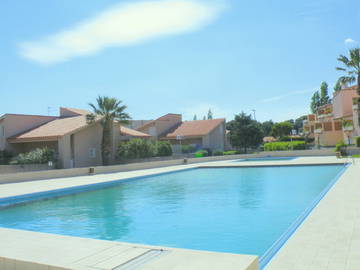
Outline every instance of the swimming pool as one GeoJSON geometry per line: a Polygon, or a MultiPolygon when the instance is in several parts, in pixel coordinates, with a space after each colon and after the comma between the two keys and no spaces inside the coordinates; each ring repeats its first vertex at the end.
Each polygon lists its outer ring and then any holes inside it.
{"type": "Polygon", "coordinates": [[[245,254],[252,254],[263,256],[286,231],[334,180],[345,167],[341,165],[318,166],[267,167],[255,168],[202,168],[148,177],[125,182],[115,186],[47,200],[43,200],[5,208],[0,210],[0,226],[4,227],[84,237],[164,246],[245,254]]]}

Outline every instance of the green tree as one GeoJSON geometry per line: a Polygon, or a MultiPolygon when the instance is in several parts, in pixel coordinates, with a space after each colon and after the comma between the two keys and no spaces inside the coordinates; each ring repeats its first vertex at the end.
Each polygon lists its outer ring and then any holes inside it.
{"type": "MultiPolygon", "coordinates": [[[[360,94],[360,48],[354,48],[349,50],[349,59],[347,56],[341,55],[339,56],[337,60],[342,63],[345,67],[338,67],[335,69],[342,71],[346,73],[346,75],[339,78],[340,83],[344,85],[345,84],[349,84],[356,83],[357,85],[357,92],[359,96],[360,94]]],[[[358,110],[358,118],[360,122],[360,110],[358,110]]],[[[360,109],[360,99],[358,99],[358,106],[360,109]]]]}
{"type": "Polygon", "coordinates": [[[207,119],[213,119],[213,114],[210,108],[207,115],[207,119]]]}
{"type": "Polygon", "coordinates": [[[127,123],[130,118],[129,114],[125,112],[128,106],[122,105],[122,101],[112,98],[105,96],[99,96],[96,100],[96,105],[89,103],[89,105],[92,109],[93,113],[86,115],[87,121],[89,125],[99,120],[103,128],[101,149],[102,159],[103,165],[109,165],[111,157],[111,138],[113,130],[113,123],[116,122],[123,124],[127,123]]]}
{"type": "Polygon", "coordinates": [[[321,83],[320,90],[320,106],[325,105],[330,103],[330,99],[328,93],[328,85],[325,81],[321,83]]]}
{"type": "Polygon", "coordinates": [[[290,135],[291,130],[294,128],[293,124],[288,121],[284,121],[284,122],[277,123],[273,126],[272,131],[272,135],[275,137],[282,137],[290,135]]]}
{"type": "Polygon", "coordinates": [[[243,149],[245,154],[249,148],[255,148],[259,146],[262,142],[263,137],[263,133],[262,128],[260,123],[252,119],[251,115],[248,115],[242,112],[241,114],[235,115],[235,119],[231,121],[227,124],[227,128],[230,132],[230,141],[232,145],[238,149],[243,149]]]}
{"type": "Polygon", "coordinates": [[[193,120],[197,120],[197,115],[195,114],[193,118],[193,120]]]}
{"type": "Polygon", "coordinates": [[[271,120],[267,121],[266,121],[261,124],[264,135],[265,136],[271,136],[272,126],[273,128],[274,122],[271,120]]]}
{"type": "Polygon", "coordinates": [[[317,108],[319,107],[321,103],[320,96],[319,92],[317,90],[313,95],[311,99],[311,101],[310,108],[312,113],[316,113],[317,108]]]}

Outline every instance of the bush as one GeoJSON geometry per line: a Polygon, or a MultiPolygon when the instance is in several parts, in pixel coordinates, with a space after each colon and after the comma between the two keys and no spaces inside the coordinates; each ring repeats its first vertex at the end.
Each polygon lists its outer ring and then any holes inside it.
{"type": "Polygon", "coordinates": [[[158,143],[157,141],[156,148],[157,148],[156,151],[157,152],[156,155],[159,156],[171,156],[173,152],[172,149],[171,143],[168,141],[159,141],[158,143]]]}
{"type": "Polygon", "coordinates": [[[14,155],[10,152],[6,150],[2,150],[4,151],[0,151],[0,165],[5,165],[9,164],[9,163],[11,160],[13,156],[14,155]]]}
{"type": "Polygon", "coordinates": [[[275,142],[265,143],[264,146],[264,151],[277,151],[296,150],[302,150],[306,149],[306,143],[303,141],[293,141],[291,142],[275,142]]]}
{"type": "Polygon", "coordinates": [[[20,154],[10,163],[15,164],[44,164],[50,161],[55,162],[56,162],[56,154],[55,150],[46,147],[44,148],[37,148],[29,152],[20,154]]]}
{"type": "Polygon", "coordinates": [[[340,141],[336,144],[334,152],[335,150],[335,152],[339,152],[342,154],[340,155],[345,155],[346,153],[346,149],[347,145],[345,144],[343,140],[340,141]]]}
{"type": "Polygon", "coordinates": [[[181,148],[182,153],[194,153],[196,151],[196,147],[192,145],[182,145],[181,148]]]}
{"type": "Polygon", "coordinates": [[[233,151],[227,151],[223,152],[223,155],[233,155],[237,154],[237,151],[231,150],[233,151]]]}
{"type": "Polygon", "coordinates": [[[172,147],[170,142],[166,141],[161,141],[153,142],[148,140],[138,139],[132,139],[129,141],[120,142],[118,146],[117,153],[117,158],[121,160],[132,159],[146,158],[158,156],[171,156],[173,152],[172,151],[172,147]]]}
{"type": "Polygon", "coordinates": [[[209,155],[209,152],[206,150],[205,149],[197,151],[194,155],[196,156],[194,157],[205,157],[209,155]]]}
{"type": "Polygon", "coordinates": [[[213,156],[222,156],[224,154],[223,151],[217,150],[216,149],[213,153],[213,156]]]}
{"type": "Polygon", "coordinates": [[[118,148],[117,153],[117,157],[120,159],[128,159],[145,158],[152,157],[156,155],[157,153],[155,144],[149,141],[141,139],[131,139],[130,141],[122,142],[120,142],[118,148]]]}
{"type": "Polygon", "coordinates": [[[360,136],[356,137],[355,142],[356,140],[356,146],[359,147],[360,147],[360,136]]]}

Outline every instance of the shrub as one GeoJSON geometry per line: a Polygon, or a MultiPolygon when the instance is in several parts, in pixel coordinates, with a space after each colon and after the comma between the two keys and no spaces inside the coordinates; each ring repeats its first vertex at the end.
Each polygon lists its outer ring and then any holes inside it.
{"type": "Polygon", "coordinates": [[[56,154],[55,150],[46,147],[44,148],[37,148],[29,152],[19,154],[12,162],[12,164],[44,164],[50,161],[55,162],[56,162],[56,154]]]}
{"type": "Polygon", "coordinates": [[[171,143],[168,141],[158,141],[156,145],[156,155],[159,156],[171,156],[173,152],[172,149],[171,143]]]}
{"type": "Polygon", "coordinates": [[[182,145],[181,148],[182,153],[194,153],[196,151],[196,147],[192,145],[182,145]]]}
{"type": "Polygon", "coordinates": [[[130,141],[124,142],[120,142],[118,148],[117,153],[117,157],[121,159],[128,159],[145,158],[152,157],[156,155],[157,153],[156,144],[151,142],[147,140],[139,139],[131,139],[130,141]]]}
{"type": "Polygon", "coordinates": [[[293,141],[291,142],[275,142],[265,143],[264,146],[264,151],[277,151],[296,150],[302,150],[306,149],[306,143],[303,141],[293,141]]]}
{"type": "Polygon", "coordinates": [[[237,154],[237,151],[231,150],[233,151],[227,151],[223,152],[223,155],[233,155],[237,154]]]}
{"type": "Polygon", "coordinates": [[[204,149],[202,150],[197,151],[194,155],[196,156],[194,157],[205,157],[209,155],[208,151],[204,149]]]}
{"type": "Polygon", "coordinates": [[[356,139],[356,146],[359,147],[360,147],[360,136],[357,136],[359,137],[356,137],[355,141],[356,139]]]}
{"type": "Polygon", "coordinates": [[[336,144],[335,149],[334,151],[336,152],[340,152],[342,156],[343,155],[346,153],[346,150],[345,150],[347,146],[342,139],[341,141],[340,141],[336,144]]]}
{"type": "Polygon", "coordinates": [[[140,139],[132,139],[129,141],[120,142],[118,146],[117,153],[117,158],[121,160],[131,159],[146,158],[158,156],[171,156],[173,152],[172,151],[172,147],[170,142],[166,141],[161,141],[153,142],[148,140],[140,139]]]}
{"type": "Polygon", "coordinates": [[[222,156],[224,154],[223,151],[217,150],[216,149],[213,153],[213,156],[222,156]]]}
{"type": "Polygon", "coordinates": [[[10,163],[12,156],[13,158],[13,154],[10,152],[6,150],[2,150],[4,151],[0,151],[0,165],[5,165],[9,164],[9,161],[10,163]]]}

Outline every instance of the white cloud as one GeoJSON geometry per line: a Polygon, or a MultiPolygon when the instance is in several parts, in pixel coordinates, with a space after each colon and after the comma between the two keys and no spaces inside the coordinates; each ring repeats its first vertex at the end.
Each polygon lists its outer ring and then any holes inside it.
{"type": "MultiPolygon", "coordinates": [[[[294,91],[281,95],[271,97],[263,99],[259,102],[264,103],[269,103],[274,102],[285,99],[289,97],[290,97],[303,94],[309,93],[315,91],[312,89],[308,89],[306,90],[294,91]]],[[[314,89],[316,89],[315,87],[314,89]]]]}
{"type": "Polygon", "coordinates": [[[116,46],[127,46],[165,35],[182,33],[196,30],[201,28],[216,18],[224,6],[218,1],[211,1],[206,3],[202,0],[154,0],[118,5],[102,12],[96,16],[80,23],[70,28],[35,41],[25,42],[19,44],[20,54],[27,59],[44,64],[48,64],[66,61],[78,56],[84,56],[94,54],[106,48],[116,46]]]}
{"type": "Polygon", "coordinates": [[[347,45],[355,43],[356,41],[351,38],[348,38],[344,40],[345,44],[347,44],[347,45]]]}

